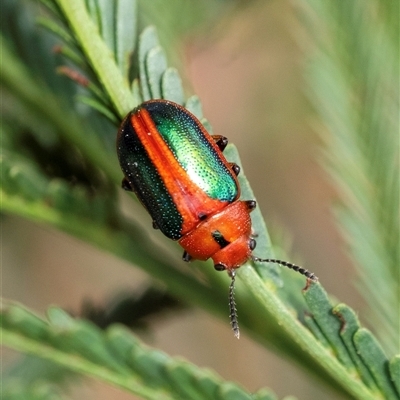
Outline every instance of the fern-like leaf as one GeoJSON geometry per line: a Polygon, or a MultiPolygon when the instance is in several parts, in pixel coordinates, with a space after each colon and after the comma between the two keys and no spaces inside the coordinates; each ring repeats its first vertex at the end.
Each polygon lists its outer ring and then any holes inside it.
{"type": "MultiPolygon", "coordinates": [[[[67,369],[111,384],[146,399],[204,399],[208,398],[249,400],[254,399],[271,399],[276,398],[271,392],[265,389],[258,394],[253,395],[234,383],[224,381],[213,371],[199,368],[182,359],[169,357],[166,353],[147,347],[125,329],[117,325],[112,326],[104,332],[95,326],[83,320],[75,320],[62,310],[54,307],[48,310],[48,321],[44,321],[29,311],[17,305],[6,305],[1,312],[1,333],[4,344],[29,354],[34,355],[62,366],[67,369]]],[[[48,398],[45,391],[41,399],[48,398]]],[[[45,385],[41,391],[48,390],[45,385]]]]}
{"type": "Polygon", "coordinates": [[[349,245],[351,255],[359,271],[359,285],[369,306],[371,321],[386,348],[391,352],[399,351],[398,331],[399,325],[398,301],[400,253],[399,242],[400,235],[399,222],[399,100],[399,45],[398,38],[399,20],[392,15],[399,15],[399,2],[389,2],[372,1],[367,4],[358,0],[342,2],[306,0],[311,33],[318,49],[311,58],[308,79],[311,89],[310,97],[326,129],[320,134],[326,145],[324,165],[332,177],[342,199],[342,204],[336,211],[338,223],[349,245]]]}

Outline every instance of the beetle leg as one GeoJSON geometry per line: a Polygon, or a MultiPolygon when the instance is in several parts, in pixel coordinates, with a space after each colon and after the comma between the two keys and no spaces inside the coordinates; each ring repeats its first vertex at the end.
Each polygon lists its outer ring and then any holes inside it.
{"type": "Polygon", "coordinates": [[[122,180],[121,186],[124,190],[129,191],[131,191],[132,193],[133,190],[131,186],[131,185],[126,177],[125,176],[122,180]]]}
{"type": "Polygon", "coordinates": [[[240,167],[235,163],[230,163],[230,165],[235,175],[236,175],[237,177],[240,172],[240,167]]]}
{"type": "Polygon", "coordinates": [[[190,254],[188,253],[185,251],[184,250],[183,255],[182,257],[183,261],[188,262],[192,259],[192,256],[188,255],[190,254]]]}
{"type": "Polygon", "coordinates": [[[219,135],[212,135],[212,137],[217,145],[219,147],[220,151],[224,151],[228,143],[228,139],[226,137],[219,135]]]}
{"type": "Polygon", "coordinates": [[[250,237],[252,238],[256,238],[260,235],[252,228],[251,230],[250,237]]]}
{"type": "Polygon", "coordinates": [[[253,211],[256,207],[257,204],[255,200],[246,200],[248,201],[244,201],[246,205],[248,210],[249,210],[249,212],[253,211]]]}
{"type": "Polygon", "coordinates": [[[201,221],[205,221],[203,220],[207,219],[207,215],[208,214],[201,212],[198,214],[198,219],[201,221]]]}

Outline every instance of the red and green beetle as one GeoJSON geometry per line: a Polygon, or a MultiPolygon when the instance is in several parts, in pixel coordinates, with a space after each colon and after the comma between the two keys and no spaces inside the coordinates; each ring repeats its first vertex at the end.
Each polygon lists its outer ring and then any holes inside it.
{"type": "Polygon", "coordinates": [[[240,200],[240,187],[237,179],[240,169],[237,164],[228,162],[222,153],[228,142],[225,137],[216,135],[211,136],[197,118],[182,106],[170,101],[159,99],[144,102],[127,115],[120,126],[117,138],[117,152],[121,168],[124,174],[122,187],[135,193],[153,219],[153,226],[161,230],[163,234],[173,240],[177,240],[184,250],[183,260],[188,262],[192,259],[205,260],[212,258],[216,271],[227,271],[232,280],[229,295],[231,325],[236,337],[240,337],[234,299],[235,270],[249,260],[276,263],[295,270],[304,275],[311,280],[316,281],[317,277],[306,269],[285,261],[273,259],[261,259],[252,255],[256,242],[252,235],[250,213],[256,206],[255,200],[240,200]]]}

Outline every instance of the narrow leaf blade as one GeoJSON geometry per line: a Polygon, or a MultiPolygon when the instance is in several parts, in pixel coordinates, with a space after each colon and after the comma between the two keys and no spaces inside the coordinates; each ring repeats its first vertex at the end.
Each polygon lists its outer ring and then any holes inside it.
{"type": "Polygon", "coordinates": [[[377,384],[388,400],[393,400],[398,399],[397,394],[389,375],[389,362],[382,348],[370,331],[365,328],[361,328],[354,334],[354,343],[358,352],[374,378],[377,384]]]}
{"type": "Polygon", "coordinates": [[[134,52],[136,44],[137,16],[137,0],[117,0],[116,7],[116,60],[124,77],[128,78],[129,71],[131,63],[131,58],[134,52]]]}

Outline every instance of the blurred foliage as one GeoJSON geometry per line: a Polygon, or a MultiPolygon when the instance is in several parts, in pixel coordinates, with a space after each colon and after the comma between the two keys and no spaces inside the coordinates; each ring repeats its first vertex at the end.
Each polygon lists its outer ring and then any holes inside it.
{"type": "Polygon", "coordinates": [[[357,284],[369,306],[371,322],[387,350],[391,353],[399,351],[399,336],[400,316],[398,311],[400,279],[399,268],[400,263],[399,186],[399,77],[399,3],[395,1],[371,1],[325,2],[309,0],[305,2],[309,7],[305,13],[312,38],[316,46],[307,71],[311,100],[318,114],[319,120],[324,126],[320,131],[324,144],[324,165],[333,179],[342,201],[335,209],[339,228],[343,233],[349,245],[349,251],[359,271],[360,280],[357,284]]]}

